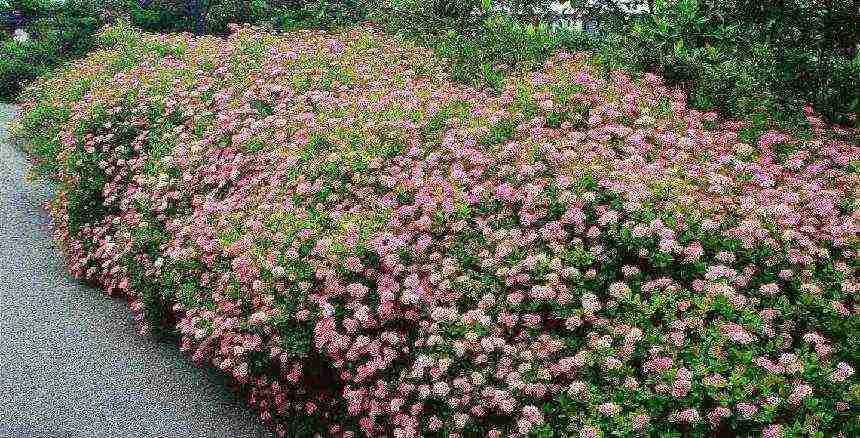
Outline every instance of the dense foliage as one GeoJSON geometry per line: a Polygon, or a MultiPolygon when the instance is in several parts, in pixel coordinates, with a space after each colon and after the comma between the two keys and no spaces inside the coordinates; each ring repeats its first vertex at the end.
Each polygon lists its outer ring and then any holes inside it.
{"type": "Polygon", "coordinates": [[[0,101],[13,101],[24,85],[49,72],[61,64],[81,57],[94,46],[94,34],[104,26],[121,17],[140,29],[163,32],[189,32],[215,34],[227,34],[229,23],[253,23],[281,30],[304,28],[330,29],[359,22],[365,18],[362,4],[356,0],[162,0],[15,0],[0,0],[0,26],[9,33],[18,28],[26,30],[31,39],[23,43],[14,41],[4,33],[0,35],[0,101]]]}
{"type": "Polygon", "coordinates": [[[163,327],[180,334],[183,351],[234,376],[249,391],[251,401],[282,436],[602,436],[681,433],[699,435],[720,433],[857,435],[858,431],[860,326],[858,255],[860,132],[828,126],[810,112],[806,131],[776,132],[689,109],[683,92],[672,91],[654,74],[635,80],[620,71],[604,72],[587,53],[558,53],[534,71],[513,75],[495,92],[452,83],[449,69],[427,50],[406,45],[366,27],[336,34],[302,30],[278,37],[241,28],[226,38],[147,35],[115,27],[104,34],[105,48],[28,90],[20,133],[60,188],[51,206],[56,235],[74,275],[126,297],[145,331],[163,327]]]}
{"type": "Polygon", "coordinates": [[[635,59],[641,70],[661,72],[670,83],[682,84],[689,90],[691,103],[699,108],[716,108],[728,114],[748,114],[763,106],[770,111],[785,113],[784,117],[803,118],[799,108],[808,103],[832,120],[853,124],[857,123],[856,115],[860,112],[860,51],[860,4],[852,0],[838,0],[823,3],[804,0],[786,0],[774,5],[765,2],[745,0],[681,0],[658,5],[654,13],[644,15],[626,27],[621,45],[630,59],[635,59]]]}
{"type": "Polygon", "coordinates": [[[824,3],[801,0],[770,2],[743,0],[616,1],[612,0],[558,2],[568,7],[566,18],[596,26],[596,32],[587,34],[570,28],[552,26],[554,16],[543,1],[453,2],[468,6],[463,13],[472,19],[454,18],[433,11],[440,0],[388,0],[382,2],[403,13],[388,15],[388,8],[374,19],[423,43],[429,40],[439,54],[451,60],[456,66],[455,77],[477,84],[499,84],[497,66],[519,61],[540,63],[560,50],[594,49],[606,63],[630,72],[650,72],[663,75],[670,85],[681,86],[688,92],[692,106],[703,111],[717,110],[724,114],[745,118],[768,114],[776,123],[786,126],[804,124],[803,106],[810,104],[829,120],[859,126],[860,96],[856,85],[860,82],[860,6],[855,0],[838,0],[824,3]],[[488,5],[514,10],[514,15],[486,10],[488,5]]]}
{"type": "Polygon", "coordinates": [[[806,124],[802,109],[808,103],[827,120],[859,127],[860,97],[856,87],[860,80],[860,10],[856,0],[836,0],[824,3],[805,0],[789,0],[773,3],[745,0],[718,1],[712,0],[647,1],[639,0],[574,0],[560,3],[540,0],[112,0],[56,2],[52,0],[0,1],[0,16],[11,10],[30,23],[40,21],[38,32],[31,23],[26,26],[38,39],[25,45],[3,42],[0,75],[3,100],[16,95],[20,84],[45,73],[59,63],[78,57],[93,44],[91,34],[105,22],[105,15],[120,14],[141,29],[166,32],[190,31],[199,34],[226,34],[229,23],[250,23],[284,31],[301,28],[333,29],[369,18],[432,49],[453,64],[452,78],[473,85],[499,87],[519,63],[522,70],[533,68],[560,51],[595,50],[608,71],[619,67],[633,74],[650,72],[663,75],[669,85],[684,88],[694,108],[744,119],[769,119],[770,124],[786,129],[806,124]],[[565,20],[590,23],[593,32],[586,33],[569,26],[560,26],[551,4],[567,6],[565,20]]]}
{"type": "Polygon", "coordinates": [[[142,29],[155,30],[164,32],[189,31],[201,34],[226,34],[230,23],[265,24],[279,30],[289,30],[297,28],[321,28],[326,29],[359,22],[364,16],[363,3],[358,0],[168,0],[151,0],[144,2],[133,2],[129,8],[129,15],[132,24],[142,29]]]}
{"type": "Polygon", "coordinates": [[[5,18],[10,28],[20,25],[31,35],[29,41],[19,43],[8,37],[0,39],[0,100],[11,100],[18,94],[25,84],[47,73],[57,65],[69,59],[83,56],[91,46],[91,38],[104,23],[103,10],[90,0],[71,0],[61,3],[45,0],[22,0],[17,2],[0,1],[0,17],[5,18]]]}

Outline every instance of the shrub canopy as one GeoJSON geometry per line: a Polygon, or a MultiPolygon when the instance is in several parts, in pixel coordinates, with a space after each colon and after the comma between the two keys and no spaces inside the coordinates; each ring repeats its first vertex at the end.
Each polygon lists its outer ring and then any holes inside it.
{"type": "Polygon", "coordinates": [[[263,417],[285,436],[543,436],[684,433],[857,433],[860,387],[855,373],[860,345],[858,298],[858,131],[825,125],[809,112],[809,131],[775,132],[689,109],[683,93],[669,89],[653,74],[636,81],[618,71],[604,75],[587,53],[557,54],[537,70],[512,76],[498,93],[451,83],[448,68],[427,51],[364,27],[337,34],[301,30],[280,37],[239,28],[226,38],[141,34],[119,26],[102,34],[103,48],[28,90],[20,133],[60,188],[49,209],[72,273],[113,293],[124,293],[146,331],[164,327],[180,335],[182,348],[199,363],[210,363],[242,382],[263,417]]]}

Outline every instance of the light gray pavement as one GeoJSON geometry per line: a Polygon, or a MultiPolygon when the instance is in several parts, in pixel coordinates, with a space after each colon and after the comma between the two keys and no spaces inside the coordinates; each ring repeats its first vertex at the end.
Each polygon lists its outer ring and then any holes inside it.
{"type": "Polygon", "coordinates": [[[189,358],[170,342],[139,335],[123,300],[107,297],[102,292],[75,282],[67,273],[65,262],[50,238],[48,217],[40,207],[47,198],[46,190],[25,180],[29,165],[23,154],[8,144],[6,125],[16,112],[15,107],[0,105],[0,438],[79,437],[157,437],[172,438],[215,437],[271,437],[250,407],[226,387],[223,378],[213,371],[195,368],[189,358]]]}

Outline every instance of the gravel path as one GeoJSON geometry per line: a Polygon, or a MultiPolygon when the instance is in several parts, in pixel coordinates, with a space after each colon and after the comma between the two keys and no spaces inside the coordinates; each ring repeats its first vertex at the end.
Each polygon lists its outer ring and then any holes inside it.
{"type": "Polygon", "coordinates": [[[196,368],[174,344],[139,335],[123,300],[110,298],[71,279],[66,270],[64,260],[51,241],[46,214],[39,207],[47,197],[47,192],[24,180],[29,166],[23,155],[6,142],[6,124],[18,112],[15,107],[0,104],[0,307],[0,438],[79,437],[162,437],[166,438],[217,437],[271,437],[249,406],[226,388],[222,377],[213,371],[196,368]]]}

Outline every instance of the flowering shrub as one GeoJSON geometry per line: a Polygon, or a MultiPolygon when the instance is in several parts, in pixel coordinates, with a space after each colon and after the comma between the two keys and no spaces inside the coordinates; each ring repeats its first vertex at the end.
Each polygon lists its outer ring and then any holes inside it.
{"type": "Polygon", "coordinates": [[[50,208],[72,274],[127,298],[144,331],[174,326],[194,362],[211,364],[234,377],[281,436],[584,436],[743,433],[775,435],[858,433],[860,318],[858,307],[858,131],[826,126],[809,113],[810,132],[765,132],[687,108],[683,93],[669,90],[652,74],[637,82],[618,72],[603,76],[584,53],[555,55],[539,70],[511,78],[499,94],[451,83],[446,67],[424,49],[408,47],[366,26],[335,35],[304,30],[278,37],[238,27],[228,38],[131,34],[29,90],[22,131],[60,189],[50,208]]]}

